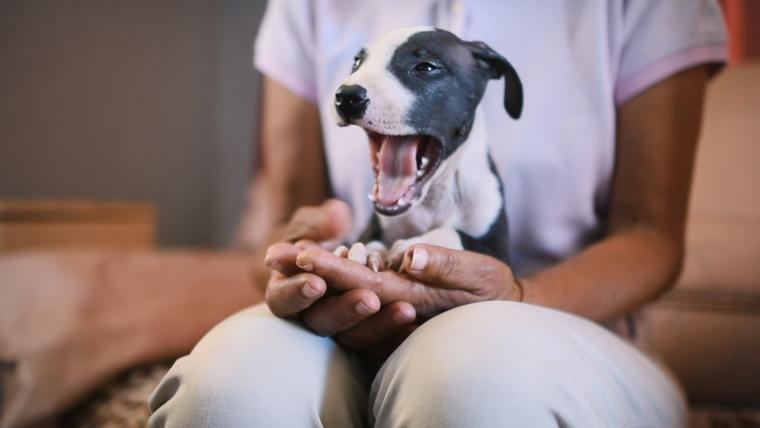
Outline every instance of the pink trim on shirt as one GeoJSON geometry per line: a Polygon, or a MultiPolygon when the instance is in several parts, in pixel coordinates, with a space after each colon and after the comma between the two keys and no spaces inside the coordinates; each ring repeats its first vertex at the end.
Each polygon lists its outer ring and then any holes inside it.
{"type": "Polygon", "coordinates": [[[678,72],[699,64],[715,62],[722,63],[726,62],[728,57],[728,51],[725,43],[720,43],[695,47],[660,60],[645,67],[641,70],[620,80],[615,89],[615,97],[616,105],[620,105],[654,84],[678,72]]]}
{"type": "Polygon", "coordinates": [[[299,96],[317,105],[317,93],[316,88],[303,81],[301,77],[293,73],[288,72],[288,68],[279,64],[272,60],[273,57],[268,55],[260,55],[256,54],[254,58],[254,66],[261,72],[268,77],[276,81],[299,96]]]}

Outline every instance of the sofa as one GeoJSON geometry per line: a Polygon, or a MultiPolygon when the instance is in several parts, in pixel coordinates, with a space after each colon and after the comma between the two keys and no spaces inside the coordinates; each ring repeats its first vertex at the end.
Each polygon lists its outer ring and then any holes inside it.
{"type": "Polygon", "coordinates": [[[709,86],[693,185],[687,229],[687,252],[682,274],[675,287],[644,312],[643,335],[646,343],[654,353],[664,360],[681,381],[697,414],[695,426],[711,426],[698,424],[708,413],[726,419],[726,413],[737,415],[726,426],[760,426],[760,332],[760,61],[728,67],[709,86]]]}

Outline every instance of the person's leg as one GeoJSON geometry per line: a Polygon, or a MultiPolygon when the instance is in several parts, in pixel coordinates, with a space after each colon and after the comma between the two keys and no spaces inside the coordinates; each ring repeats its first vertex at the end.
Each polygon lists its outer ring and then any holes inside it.
{"type": "Polygon", "coordinates": [[[510,302],[484,302],[461,307],[437,316],[417,329],[392,355],[375,378],[370,395],[370,420],[376,427],[448,427],[477,426],[539,427],[679,427],[685,425],[685,404],[679,388],[660,367],[636,349],[603,328],[587,320],[565,313],[535,306],[510,302]]]}
{"type": "Polygon", "coordinates": [[[153,428],[168,427],[316,427],[322,426],[345,427],[360,427],[365,418],[367,387],[357,366],[350,356],[328,338],[320,337],[308,331],[297,323],[274,317],[265,305],[259,305],[234,315],[210,331],[197,345],[190,354],[177,361],[150,398],[151,417],[149,426],[153,428]]]}

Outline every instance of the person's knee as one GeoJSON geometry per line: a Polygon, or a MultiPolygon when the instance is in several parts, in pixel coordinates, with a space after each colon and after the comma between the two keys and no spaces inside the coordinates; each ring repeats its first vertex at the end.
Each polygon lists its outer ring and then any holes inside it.
{"type": "Polygon", "coordinates": [[[256,409],[250,408],[261,404],[258,395],[267,396],[263,394],[257,394],[258,389],[267,386],[260,384],[249,384],[239,376],[230,376],[226,367],[213,361],[208,364],[202,364],[188,356],[178,360],[150,397],[149,407],[152,414],[149,425],[151,427],[240,426],[252,421],[243,419],[244,415],[233,410],[242,409],[250,415],[258,415],[256,409]]]}
{"type": "Polygon", "coordinates": [[[570,314],[529,305],[506,302],[485,302],[454,309],[433,319],[416,330],[385,364],[373,385],[372,413],[379,426],[537,426],[605,426],[626,424],[640,426],[683,426],[683,401],[677,390],[664,373],[643,354],[594,323],[570,314]]]}
{"type": "Polygon", "coordinates": [[[338,397],[349,392],[361,396],[349,388],[357,382],[347,355],[330,340],[310,333],[296,323],[273,317],[265,308],[257,307],[242,312],[223,322],[206,335],[189,355],[178,360],[153,394],[150,401],[152,427],[195,426],[264,426],[289,420],[300,421],[299,426],[321,425],[320,419],[334,417],[345,418],[356,398],[344,399],[343,408],[336,411],[330,408],[335,400],[325,404],[325,398],[331,394],[338,397]]]}
{"type": "Polygon", "coordinates": [[[550,372],[557,359],[547,344],[551,339],[553,325],[550,314],[534,313],[535,307],[503,302],[491,302],[470,305],[447,312],[422,325],[387,362],[373,386],[373,413],[377,420],[393,419],[396,425],[399,416],[414,418],[408,423],[414,423],[424,420],[435,426],[489,425],[495,420],[535,424],[530,426],[556,426],[557,421],[546,407],[547,391],[552,388],[550,372]],[[403,406],[414,406],[415,412],[402,411],[403,406]]]}

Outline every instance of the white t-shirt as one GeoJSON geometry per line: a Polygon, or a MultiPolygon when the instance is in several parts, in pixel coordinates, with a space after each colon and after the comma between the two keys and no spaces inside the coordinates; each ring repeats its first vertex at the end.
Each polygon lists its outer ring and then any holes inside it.
{"type": "Polygon", "coordinates": [[[653,84],[677,72],[702,63],[724,63],[727,57],[726,32],[717,0],[565,0],[545,1],[503,0],[395,0],[373,1],[341,0],[270,0],[255,45],[254,64],[262,73],[319,106],[330,179],[335,195],[353,205],[357,235],[373,210],[367,198],[372,182],[366,135],[357,127],[338,128],[330,111],[337,83],[349,74],[354,56],[363,45],[393,28],[420,25],[432,25],[452,31],[465,40],[483,40],[508,59],[516,69],[524,86],[524,107],[522,117],[516,121],[508,117],[502,106],[503,82],[491,81],[482,102],[489,134],[491,151],[504,183],[512,268],[521,276],[567,258],[602,236],[602,219],[607,208],[614,160],[616,107],[653,84]]]}

